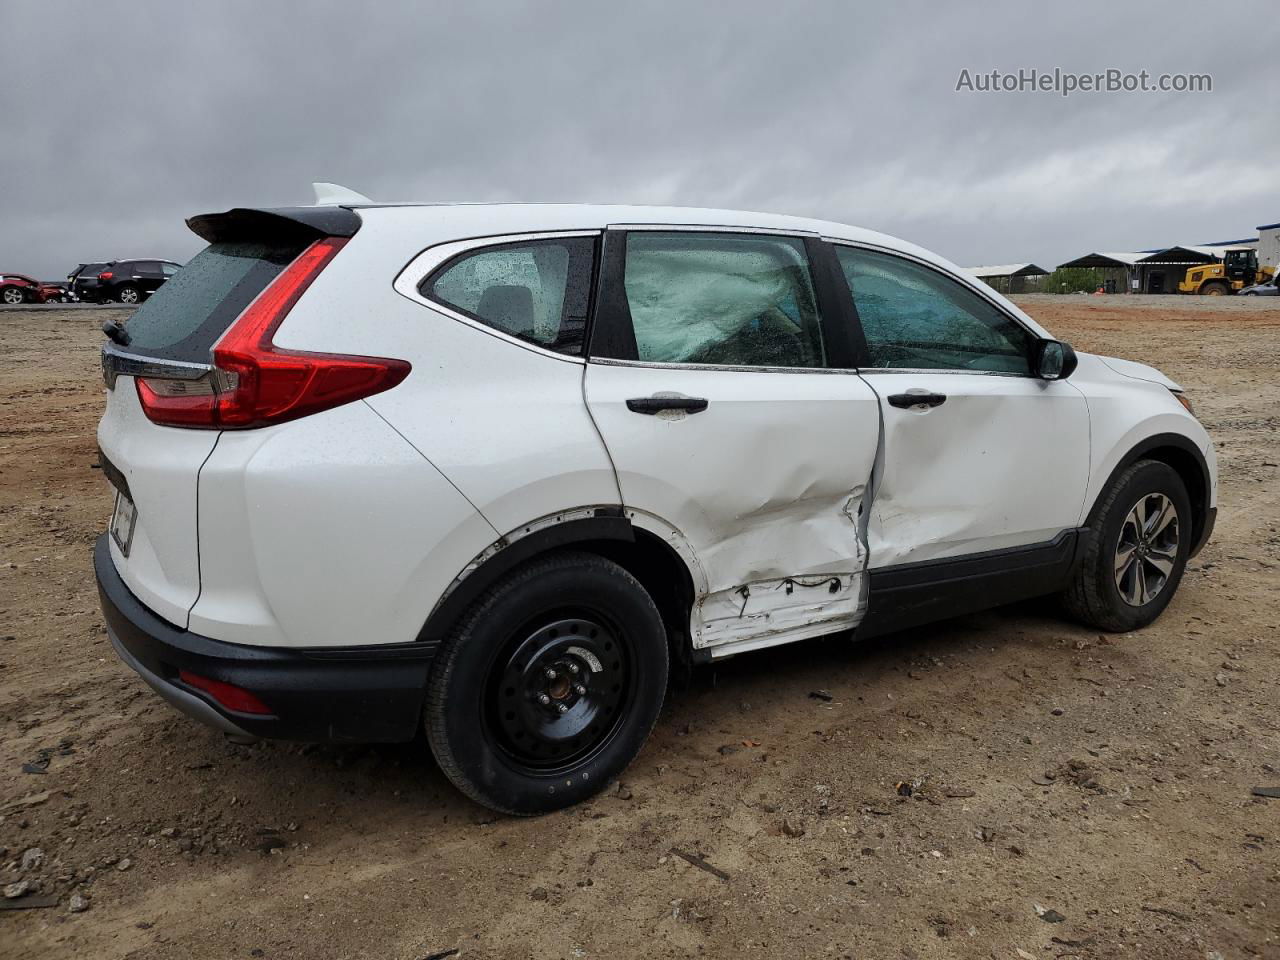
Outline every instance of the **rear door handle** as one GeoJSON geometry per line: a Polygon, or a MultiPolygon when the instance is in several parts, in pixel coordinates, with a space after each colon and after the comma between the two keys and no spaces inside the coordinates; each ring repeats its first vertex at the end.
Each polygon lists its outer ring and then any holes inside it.
{"type": "Polygon", "coordinates": [[[906,393],[891,395],[887,398],[890,405],[904,409],[919,405],[931,407],[937,407],[944,403],[947,399],[946,395],[928,392],[930,393],[906,393]]]}
{"type": "Polygon", "coordinates": [[[680,410],[691,414],[701,412],[707,409],[709,401],[703,398],[689,397],[670,397],[654,396],[628,399],[625,404],[630,411],[647,415],[655,415],[660,412],[668,410],[680,410]]]}

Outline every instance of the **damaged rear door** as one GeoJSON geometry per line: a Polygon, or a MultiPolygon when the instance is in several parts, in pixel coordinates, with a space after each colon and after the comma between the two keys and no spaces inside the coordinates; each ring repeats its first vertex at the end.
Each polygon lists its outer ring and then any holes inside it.
{"type": "Polygon", "coordinates": [[[608,230],[589,361],[585,370],[584,399],[614,461],[624,505],[642,525],[666,532],[691,554],[701,577],[691,623],[694,647],[722,654],[830,632],[855,625],[862,603],[866,557],[863,501],[877,454],[879,415],[875,393],[838,357],[839,346],[823,326],[809,258],[816,241],[800,236],[706,229],[626,227],[608,230]]]}

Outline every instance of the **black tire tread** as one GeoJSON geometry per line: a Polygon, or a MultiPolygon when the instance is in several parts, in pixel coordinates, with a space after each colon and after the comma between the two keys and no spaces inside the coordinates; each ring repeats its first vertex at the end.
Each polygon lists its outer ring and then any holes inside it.
{"type": "MultiPolygon", "coordinates": [[[[447,737],[442,734],[447,706],[447,693],[451,674],[458,655],[477,624],[497,597],[523,582],[555,568],[591,566],[629,581],[653,608],[654,616],[661,622],[661,615],[648,593],[635,577],[618,564],[599,555],[584,551],[561,551],[534,559],[513,571],[480,596],[459,620],[437,654],[428,683],[424,709],[424,724],[429,744],[440,768],[455,787],[478,804],[510,816],[538,816],[536,812],[509,809],[496,804],[475,787],[455,759],[447,737]]],[[[656,716],[640,742],[643,747],[656,724],[656,716]]],[[[667,655],[665,643],[662,652],[667,655]]]]}
{"type": "Polygon", "coordinates": [[[1104,547],[1102,532],[1106,518],[1110,517],[1120,496],[1128,489],[1131,480],[1154,465],[1169,468],[1157,460],[1139,459],[1128,467],[1102,496],[1092,513],[1084,541],[1084,549],[1070,583],[1061,595],[1062,602],[1071,615],[1086,624],[1109,632],[1122,632],[1133,628],[1132,624],[1118,615],[1102,594],[1103,581],[1096,574],[1099,568],[1104,547]]]}

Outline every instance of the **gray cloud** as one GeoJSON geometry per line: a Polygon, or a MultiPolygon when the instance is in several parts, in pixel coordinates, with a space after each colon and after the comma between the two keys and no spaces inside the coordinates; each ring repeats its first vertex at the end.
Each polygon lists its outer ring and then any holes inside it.
{"type": "Polygon", "coordinates": [[[1246,28],[1274,20],[1274,9],[1260,2],[1231,8],[1238,36],[1215,36],[1196,29],[1204,4],[961,5],[817,3],[495,3],[491,4],[137,3],[115,8],[9,0],[0,32],[8,39],[0,66],[0,117],[9,118],[0,149],[0,268],[57,277],[82,260],[144,254],[186,259],[201,245],[181,224],[192,213],[234,206],[310,202],[309,181],[332,180],[386,200],[585,200],[727,206],[826,217],[899,234],[965,264],[1034,260],[1048,266],[1093,249],[1127,249],[1241,237],[1280,217],[1280,125],[1274,121],[1274,32],[1246,28]],[[1211,94],[986,94],[954,92],[960,70],[1020,69],[1210,73],[1211,94]]]}

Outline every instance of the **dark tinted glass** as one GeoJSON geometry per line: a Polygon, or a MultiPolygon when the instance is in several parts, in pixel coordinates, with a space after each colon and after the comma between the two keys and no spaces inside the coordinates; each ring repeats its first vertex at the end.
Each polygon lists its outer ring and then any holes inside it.
{"type": "Polygon", "coordinates": [[[872,367],[889,368],[968,370],[1029,374],[1032,335],[984,298],[934,269],[904,258],[840,245],[836,253],[851,290],[869,350],[872,367]]]}
{"type": "Polygon", "coordinates": [[[595,245],[594,237],[572,237],[529,241],[484,248],[458,256],[422,283],[420,290],[423,295],[505,333],[554,351],[576,356],[582,354],[590,297],[595,245]]]}
{"type": "Polygon", "coordinates": [[[168,359],[205,363],[210,361],[210,348],[233,321],[249,304],[306,246],[306,242],[229,242],[210,245],[135,311],[125,324],[130,337],[128,351],[168,359]]]}

